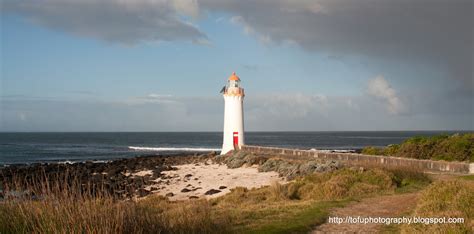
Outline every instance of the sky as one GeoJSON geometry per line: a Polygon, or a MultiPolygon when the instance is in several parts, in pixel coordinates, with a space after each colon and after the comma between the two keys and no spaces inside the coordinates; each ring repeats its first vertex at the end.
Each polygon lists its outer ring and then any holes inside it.
{"type": "Polygon", "coordinates": [[[474,0],[262,0],[258,1],[242,0],[25,0],[2,0],[0,4],[1,21],[0,74],[0,131],[222,131],[224,100],[219,92],[233,71],[239,76],[245,89],[244,112],[245,130],[250,131],[462,130],[474,130],[474,26],[474,0]]]}

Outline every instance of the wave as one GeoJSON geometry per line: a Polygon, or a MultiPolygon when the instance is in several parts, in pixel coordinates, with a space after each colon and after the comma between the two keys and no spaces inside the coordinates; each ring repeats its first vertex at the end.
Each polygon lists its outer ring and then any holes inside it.
{"type": "Polygon", "coordinates": [[[193,152],[202,151],[219,151],[222,149],[218,148],[194,148],[182,147],[184,148],[176,147],[144,147],[132,146],[128,146],[129,149],[140,151],[195,151],[193,152]]]}

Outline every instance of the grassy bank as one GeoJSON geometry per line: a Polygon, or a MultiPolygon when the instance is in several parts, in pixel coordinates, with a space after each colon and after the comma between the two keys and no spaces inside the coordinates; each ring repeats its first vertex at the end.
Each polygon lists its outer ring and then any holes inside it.
{"type": "Polygon", "coordinates": [[[117,200],[106,194],[77,193],[78,189],[73,187],[60,187],[53,185],[43,185],[34,187],[43,189],[44,196],[34,201],[29,197],[6,200],[0,203],[0,233],[49,233],[53,232],[76,233],[92,232],[97,233],[273,233],[306,232],[316,225],[324,223],[330,208],[345,205],[348,201],[379,194],[394,193],[399,189],[419,183],[428,183],[429,179],[421,174],[405,173],[376,169],[343,169],[330,172],[311,174],[297,179],[293,182],[286,184],[277,184],[257,189],[236,188],[231,193],[215,199],[207,200],[193,200],[172,202],[163,197],[151,196],[138,201],[129,201],[117,200]]]}
{"type": "Polygon", "coordinates": [[[362,154],[377,155],[383,155],[412,158],[421,159],[429,159],[451,161],[465,161],[474,162],[474,133],[467,133],[465,134],[441,135],[430,137],[413,137],[406,140],[401,144],[390,145],[383,148],[367,147],[362,150],[362,154]]]}
{"type": "Polygon", "coordinates": [[[419,217],[433,217],[437,218],[441,217],[450,218],[460,218],[464,219],[464,223],[460,223],[424,224],[419,224],[403,225],[400,230],[404,233],[417,233],[421,232],[430,233],[474,233],[474,184],[470,181],[455,179],[457,180],[443,181],[438,181],[432,184],[423,191],[413,215],[419,217]]]}

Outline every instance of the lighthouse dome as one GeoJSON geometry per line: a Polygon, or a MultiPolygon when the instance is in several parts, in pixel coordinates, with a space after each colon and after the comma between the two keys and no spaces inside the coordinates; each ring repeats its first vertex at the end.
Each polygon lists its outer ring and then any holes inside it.
{"type": "Polygon", "coordinates": [[[240,79],[236,74],[234,71],[231,76],[229,78],[230,81],[240,81],[240,79]]]}

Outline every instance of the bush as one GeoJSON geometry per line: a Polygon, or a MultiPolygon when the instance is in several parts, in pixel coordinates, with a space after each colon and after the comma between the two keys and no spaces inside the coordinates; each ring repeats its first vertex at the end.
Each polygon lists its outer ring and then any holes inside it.
{"type": "Polygon", "coordinates": [[[279,173],[279,175],[284,177],[290,180],[298,177],[310,174],[317,172],[321,172],[332,171],[340,168],[340,164],[336,161],[326,160],[328,161],[321,160],[299,161],[292,161],[281,159],[275,158],[271,158],[266,161],[257,169],[261,172],[275,171],[279,173]]]}
{"type": "Polygon", "coordinates": [[[245,165],[250,166],[256,164],[260,165],[264,163],[267,159],[268,158],[263,157],[255,156],[257,155],[247,153],[243,151],[233,151],[233,153],[229,156],[225,156],[225,158],[222,162],[228,166],[230,168],[237,168],[241,167],[245,165]]]}
{"type": "Polygon", "coordinates": [[[383,155],[383,151],[382,149],[370,146],[368,147],[363,148],[361,153],[363,154],[374,155],[383,155]]]}
{"type": "Polygon", "coordinates": [[[362,150],[362,154],[377,155],[386,155],[422,159],[430,159],[452,161],[467,161],[474,162],[474,133],[468,133],[466,134],[441,135],[430,137],[413,137],[406,140],[401,145],[390,145],[384,148],[366,147],[362,150]]]}

